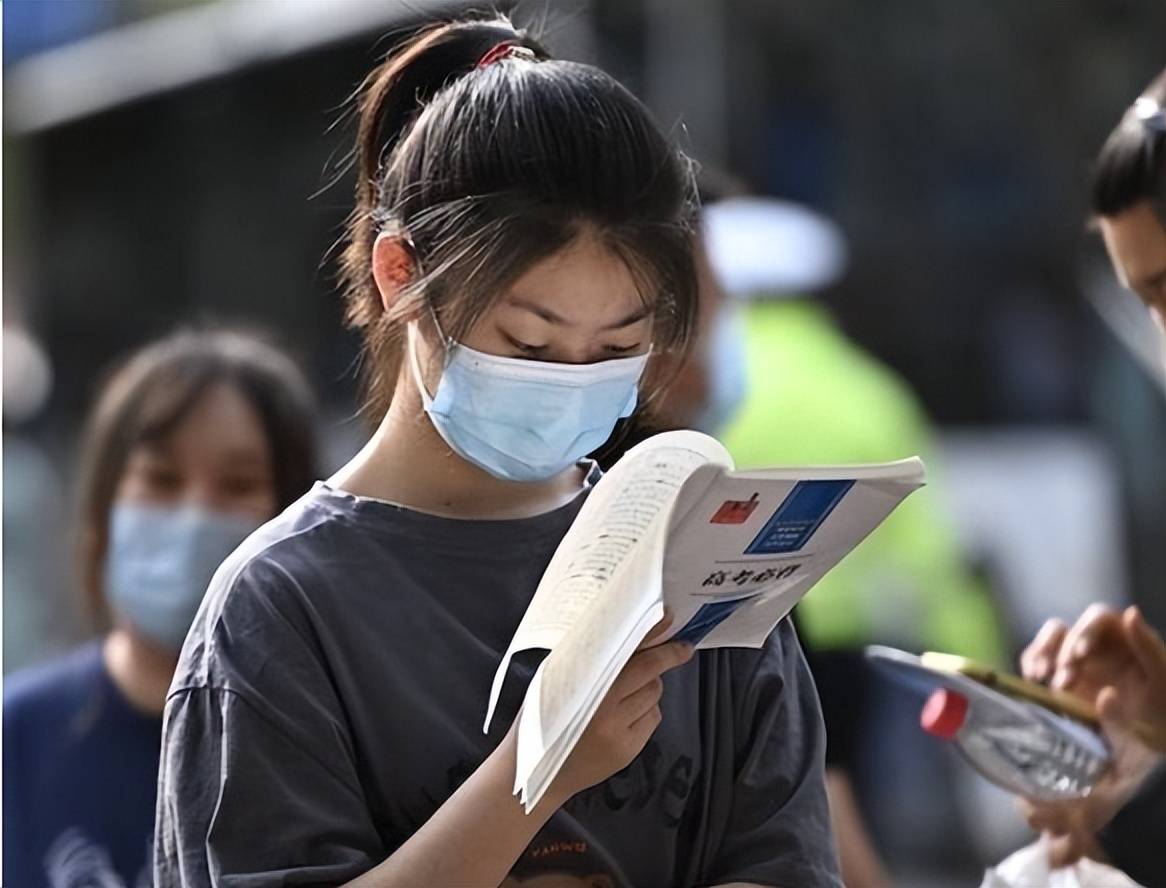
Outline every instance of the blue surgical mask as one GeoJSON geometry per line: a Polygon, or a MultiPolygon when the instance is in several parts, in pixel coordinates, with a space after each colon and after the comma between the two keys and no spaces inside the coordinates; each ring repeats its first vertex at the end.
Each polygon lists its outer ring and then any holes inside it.
{"type": "Polygon", "coordinates": [[[637,404],[637,386],[647,361],[647,354],[586,364],[563,364],[503,357],[480,352],[453,341],[447,343],[446,362],[437,388],[432,397],[425,388],[416,351],[414,324],[409,327],[410,366],[425,409],[439,434],[456,453],[501,480],[536,481],[551,478],[603,444],[610,436],[618,419],[630,416],[637,404]]]}
{"type": "Polygon", "coordinates": [[[714,436],[724,431],[737,412],[745,396],[747,385],[747,370],[745,356],[745,333],[739,309],[735,304],[729,302],[718,306],[705,348],[705,355],[709,376],[708,402],[695,423],[697,429],[714,436]]]}
{"type": "Polygon", "coordinates": [[[111,606],[141,633],[158,644],[175,651],[180,649],[213,575],[220,564],[261,522],[194,506],[175,508],[123,502],[113,506],[104,576],[106,594],[111,606]]]}

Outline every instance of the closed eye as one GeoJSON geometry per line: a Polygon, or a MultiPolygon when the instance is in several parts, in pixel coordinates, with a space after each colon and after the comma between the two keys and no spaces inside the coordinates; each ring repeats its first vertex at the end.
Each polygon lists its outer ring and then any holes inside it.
{"type": "Polygon", "coordinates": [[[545,350],[546,346],[538,346],[519,341],[507,335],[506,338],[511,346],[518,350],[524,355],[531,356],[536,356],[545,350]]]}
{"type": "Polygon", "coordinates": [[[641,343],[635,343],[631,345],[625,346],[606,345],[605,349],[608,353],[622,355],[637,352],[641,347],[641,343]]]}

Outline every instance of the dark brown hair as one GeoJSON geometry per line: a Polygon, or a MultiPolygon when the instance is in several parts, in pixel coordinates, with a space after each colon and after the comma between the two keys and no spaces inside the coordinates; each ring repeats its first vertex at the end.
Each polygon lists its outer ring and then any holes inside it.
{"type": "Polygon", "coordinates": [[[461,340],[499,293],[533,264],[565,247],[584,232],[593,233],[629,266],[643,298],[656,306],[655,348],[686,348],[697,304],[691,237],[696,200],[691,161],[659,131],[645,107],[610,76],[592,66],[550,59],[544,47],[501,17],[443,23],[416,34],[369,74],[359,93],[355,207],[349,221],[341,265],[348,324],[363,334],[367,409],[375,421],[387,410],[400,365],[402,323],[432,308],[447,336],[461,340]],[[419,273],[390,311],[385,311],[371,272],[372,246],[380,231],[400,232],[413,247],[419,273]],[[509,41],[518,50],[484,67],[477,63],[492,49],[509,41]]]}
{"type": "Polygon", "coordinates": [[[90,414],[83,442],[78,503],[79,563],[82,590],[92,616],[103,620],[106,612],[103,585],[103,570],[108,541],[110,512],[131,451],[140,444],[160,440],[173,430],[211,387],[219,383],[230,383],[250,404],[260,419],[270,450],[277,506],[281,510],[309,489],[316,472],[316,449],[313,429],[314,401],[306,381],[288,357],[256,336],[232,331],[181,331],[140,349],[115,371],[103,387],[90,414]]]}
{"type": "Polygon", "coordinates": [[[1166,106],[1166,69],[1141,93],[1141,98],[1155,102],[1160,112],[1151,120],[1141,120],[1132,104],[1108,138],[1099,155],[1094,168],[1091,201],[1093,213],[1101,217],[1118,215],[1143,200],[1149,201],[1159,220],[1166,227],[1166,114],[1162,113],[1166,106]]]}

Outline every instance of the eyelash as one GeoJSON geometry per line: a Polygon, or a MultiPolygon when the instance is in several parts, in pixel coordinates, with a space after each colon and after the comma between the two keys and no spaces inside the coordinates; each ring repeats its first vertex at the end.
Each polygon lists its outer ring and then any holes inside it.
{"type": "Polygon", "coordinates": [[[527,355],[533,355],[537,354],[545,349],[545,346],[536,346],[527,344],[514,339],[510,337],[507,337],[514,348],[527,355]]]}
{"type": "MultiPolygon", "coordinates": [[[[527,356],[535,356],[545,350],[546,346],[536,346],[524,343],[509,337],[512,346],[527,356]]],[[[605,350],[609,353],[619,355],[628,354],[637,351],[640,347],[640,343],[635,343],[627,346],[615,346],[611,345],[605,346],[605,350]]]]}

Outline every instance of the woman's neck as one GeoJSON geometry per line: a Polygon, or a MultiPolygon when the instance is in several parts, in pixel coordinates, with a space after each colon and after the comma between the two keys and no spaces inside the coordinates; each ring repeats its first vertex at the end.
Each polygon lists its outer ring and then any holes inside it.
{"type": "Polygon", "coordinates": [[[582,489],[585,478],[583,471],[574,466],[542,482],[517,482],[498,479],[454,453],[434,428],[410,379],[399,382],[389,410],[367,445],[329,481],[332,486],[358,495],[378,498],[420,511],[456,518],[475,519],[504,519],[528,517],[548,511],[568,502],[582,489]]]}
{"type": "Polygon", "coordinates": [[[142,637],[130,627],[116,627],[106,638],[103,645],[103,660],[114,684],[133,708],[149,715],[160,716],[164,709],[166,697],[177,663],[177,654],[142,637]]]}

